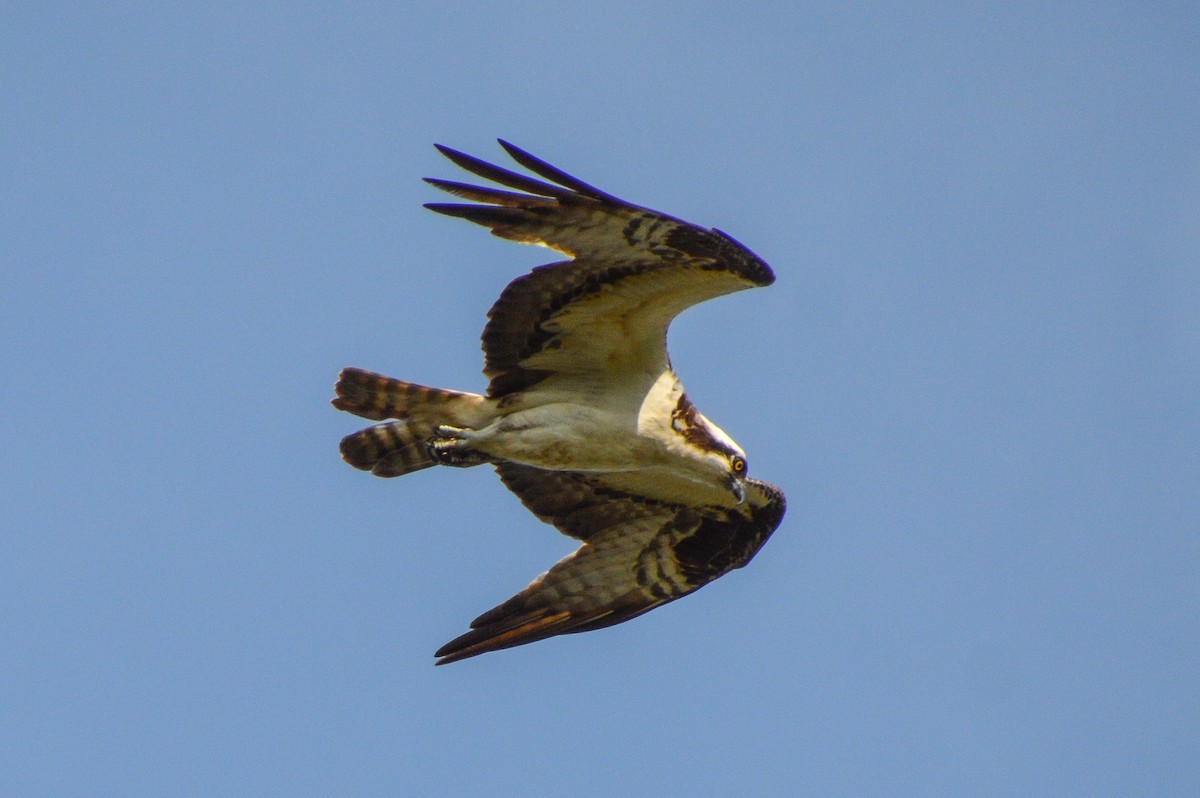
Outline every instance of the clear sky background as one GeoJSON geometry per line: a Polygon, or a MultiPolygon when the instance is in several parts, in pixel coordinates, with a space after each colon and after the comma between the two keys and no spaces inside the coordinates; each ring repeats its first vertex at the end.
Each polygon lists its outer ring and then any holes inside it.
{"type": "Polygon", "coordinates": [[[454,3],[355,6],[7,5],[0,15],[0,500],[0,795],[1193,795],[1200,794],[1200,19],[1195,3],[943,4],[811,9],[792,3],[454,3]],[[611,193],[734,234],[775,267],[778,283],[689,310],[671,329],[672,357],[696,403],[748,450],[753,474],[784,486],[791,506],[781,529],[750,565],[689,598],[614,629],[548,641],[435,670],[431,652],[573,547],[521,508],[488,469],[432,471],[384,482],[342,464],[336,443],[363,424],[328,405],[337,370],[351,364],[434,385],[482,390],[478,337],[489,305],[508,281],[548,257],[419,207],[442,198],[420,176],[464,177],[430,146],[436,141],[498,161],[500,135],[611,193]]]}

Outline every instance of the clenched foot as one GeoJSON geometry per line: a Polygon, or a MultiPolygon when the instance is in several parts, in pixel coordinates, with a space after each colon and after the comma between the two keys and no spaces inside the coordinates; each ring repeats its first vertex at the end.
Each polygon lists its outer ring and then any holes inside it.
{"type": "Polygon", "coordinates": [[[470,447],[471,430],[442,425],[435,428],[435,437],[429,440],[427,447],[430,454],[439,464],[457,467],[470,467],[490,462],[491,458],[487,455],[470,447]]]}

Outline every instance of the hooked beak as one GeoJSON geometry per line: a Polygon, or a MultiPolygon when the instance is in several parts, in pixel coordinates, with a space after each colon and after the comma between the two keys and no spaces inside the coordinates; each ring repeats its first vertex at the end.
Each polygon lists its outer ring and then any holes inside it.
{"type": "Polygon", "coordinates": [[[744,504],[748,497],[748,492],[742,479],[731,474],[728,481],[728,486],[731,492],[734,496],[738,505],[744,504]]]}

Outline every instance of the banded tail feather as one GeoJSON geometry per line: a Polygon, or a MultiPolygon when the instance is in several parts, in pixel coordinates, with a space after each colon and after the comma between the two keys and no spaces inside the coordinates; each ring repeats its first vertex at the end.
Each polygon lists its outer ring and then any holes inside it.
{"type": "Polygon", "coordinates": [[[437,423],[449,423],[471,417],[482,399],[479,395],[424,386],[399,380],[365,370],[349,367],[342,370],[335,388],[336,398],[331,402],[335,408],[372,420],[403,419],[436,415],[437,423]]]}
{"type": "Polygon", "coordinates": [[[341,455],[345,462],[358,469],[367,470],[380,477],[397,477],[438,464],[428,451],[427,442],[433,435],[433,428],[406,421],[394,421],[373,426],[343,438],[340,445],[341,455]]]}
{"type": "Polygon", "coordinates": [[[486,420],[485,399],[481,395],[428,387],[398,380],[356,368],[346,368],[340,373],[332,403],[338,409],[372,420],[396,419],[357,432],[342,439],[340,449],[343,459],[354,468],[370,471],[379,477],[396,477],[436,465],[436,461],[427,449],[438,425],[473,427],[486,420]]]}

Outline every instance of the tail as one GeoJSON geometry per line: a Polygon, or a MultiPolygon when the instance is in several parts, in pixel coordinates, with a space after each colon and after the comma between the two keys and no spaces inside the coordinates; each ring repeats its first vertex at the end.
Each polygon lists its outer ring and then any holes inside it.
{"type": "Polygon", "coordinates": [[[487,424],[486,399],[481,395],[432,388],[405,382],[355,368],[346,368],[340,373],[332,403],[335,408],[372,420],[398,419],[371,427],[343,438],[340,445],[342,457],[350,465],[382,477],[396,477],[437,464],[426,448],[438,425],[476,428],[487,424]]]}

